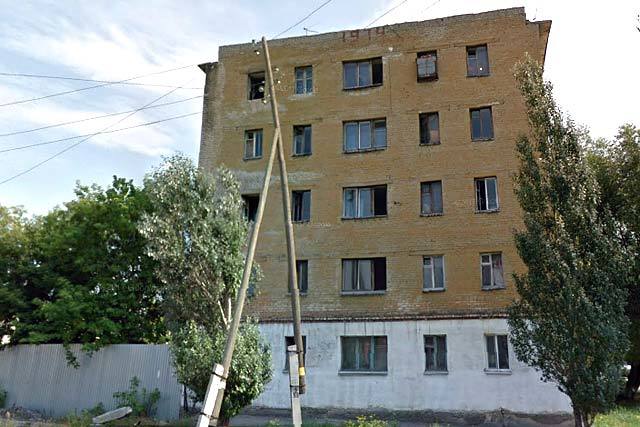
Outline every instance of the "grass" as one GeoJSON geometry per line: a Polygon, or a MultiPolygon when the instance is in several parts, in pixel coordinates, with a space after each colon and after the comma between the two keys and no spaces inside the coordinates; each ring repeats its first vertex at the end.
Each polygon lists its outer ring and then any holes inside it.
{"type": "Polygon", "coordinates": [[[621,405],[609,413],[604,415],[597,415],[594,425],[596,427],[631,427],[640,426],[640,402],[637,401],[632,404],[621,405]]]}

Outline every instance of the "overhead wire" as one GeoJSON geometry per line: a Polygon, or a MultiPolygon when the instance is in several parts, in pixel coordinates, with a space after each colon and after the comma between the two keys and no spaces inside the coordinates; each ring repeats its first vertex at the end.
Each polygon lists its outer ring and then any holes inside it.
{"type": "MultiPolygon", "coordinates": [[[[103,83],[127,85],[142,86],[166,88],[174,88],[177,86],[171,85],[146,83],[126,81],[119,81],[99,80],[84,78],[64,76],[57,76],[22,73],[16,73],[0,72],[0,76],[11,77],[18,77],[35,78],[64,80],[103,83]]],[[[202,87],[183,87],[180,89],[189,90],[202,90],[202,87]]]]}
{"type": "Polygon", "coordinates": [[[300,24],[306,20],[313,15],[332,1],[333,0],[326,0],[325,2],[301,19],[292,25],[273,37],[271,39],[275,39],[286,33],[300,24]]]}
{"type": "MultiPolygon", "coordinates": [[[[47,95],[31,98],[0,104],[0,107],[3,107],[31,102],[54,97],[102,87],[120,84],[141,78],[176,71],[194,66],[194,65],[189,65],[162,71],[140,75],[119,81],[104,83],[66,91],[54,93],[47,95]]],[[[174,87],[174,90],[183,89],[183,87],[174,87]]]]}
{"type": "MultiPolygon", "coordinates": [[[[105,114],[71,121],[63,122],[45,126],[1,134],[0,137],[5,137],[29,133],[47,129],[69,125],[109,117],[130,113],[137,110],[130,110],[126,111],[105,114]]],[[[154,105],[144,108],[138,111],[153,109],[185,102],[196,99],[202,98],[204,96],[201,95],[170,102],[154,105]]]]}
{"type": "Polygon", "coordinates": [[[37,143],[14,147],[6,149],[0,149],[0,153],[15,151],[52,144],[79,138],[114,133],[155,124],[192,116],[203,113],[201,111],[170,117],[153,121],[127,127],[104,131],[94,133],[63,138],[37,143]]]}

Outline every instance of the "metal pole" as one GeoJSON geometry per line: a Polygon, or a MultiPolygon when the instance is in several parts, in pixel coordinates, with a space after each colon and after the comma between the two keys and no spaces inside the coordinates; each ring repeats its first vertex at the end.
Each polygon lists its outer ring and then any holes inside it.
{"type": "MultiPolygon", "coordinates": [[[[304,355],[304,350],[303,341],[301,333],[301,320],[299,291],[297,277],[295,245],[291,215],[291,204],[287,170],[283,147],[281,132],[280,131],[278,141],[278,160],[280,172],[282,197],[288,260],[288,270],[289,288],[291,292],[292,313],[293,317],[294,338],[298,353],[299,369],[299,390],[300,394],[304,394],[306,390],[304,355]]],[[[271,106],[273,118],[276,129],[281,130],[279,118],[278,106],[276,96],[271,64],[270,55],[266,38],[262,37],[262,43],[264,51],[271,106]]]]}

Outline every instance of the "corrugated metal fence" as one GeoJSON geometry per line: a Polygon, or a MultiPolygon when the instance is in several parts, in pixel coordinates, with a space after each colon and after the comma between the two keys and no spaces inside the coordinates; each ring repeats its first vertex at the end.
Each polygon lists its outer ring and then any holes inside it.
{"type": "Polygon", "coordinates": [[[113,392],[128,390],[131,377],[137,376],[140,381],[139,391],[143,387],[148,390],[159,389],[161,393],[157,408],[156,418],[170,420],[178,418],[181,403],[182,387],[174,376],[168,345],[121,344],[109,346],[95,353],[90,357],[80,351],[80,345],[71,346],[81,366],[76,369],[68,365],[62,345],[49,344],[47,345],[20,345],[0,352],[0,386],[8,392],[7,406],[14,405],[40,411],[51,417],[62,417],[75,411],[91,408],[101,402],[107,410],[116,408],[113,392]]]}

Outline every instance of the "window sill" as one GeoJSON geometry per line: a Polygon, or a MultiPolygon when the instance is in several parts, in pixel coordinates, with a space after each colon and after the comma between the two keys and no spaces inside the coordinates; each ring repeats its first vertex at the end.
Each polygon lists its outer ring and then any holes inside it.
{"type": "Polygon", "coordinates": [[[263,96],[262,98],[258,98],[248,99],[249,102],[256,101],[261,101],[261,102],[265,99],[263,96]]]}
{"type": "MultiPolygon", "coordinates": [[[[307,291],[299,291],[299,296],[304,297],[308,296],[307,295],[307,291]]],[[[287,292],[288,293],[286,294],[289,298],[292,295],[291,292],[287,292]]]]}
{"type": "Polygon", "coordinates": [[[506,286],[488,286],[486,287],[482,287],[482,290],[485,291],[502,290],[506,289],[506,286]]]}
{"type": "Polygon", "coordinates": [[[430,376],[428,375],[448,375],[448,371],[426,371],[425,370],[424,375],[430,376]]]}
{"type": "Polygon", "coordinates": [[[436,142],[430,143],[432,142],[425,143],[421,142],[420,144],[419,142],[419,146],[437,146],[441,145],[441,142],[436,142]]]}
{"type": "Polygon", "coordinates": [[[249,161],[262,159],[262,156],[258,156],[260,157],[243,157],[244,162],[245,161],[249,161]]]}
{"type": "Polygon", "coordinates": [[[342,376],[372,376],[370,375],[377,376],[384,376],[388,375],[388,371],[353,371],[341,370],[337,373],[342,376]]]}
{"type": "Polygon", "coordinates": [[[422,291],[424,293],[431,293],[436,292],[434,293],[441,292],[445,292],[446,290],[446,288],[423,288],[422,291]]]}
{"type": "Polygon", "coordinates": [[[341,291],[341,296],[365,296],[378,295],[382,295],[386,294],[386,290],[375,290],[371,291],[341,291]]]}
{"type": "Polygon", "coordinates": [[[296,153],[292,154],[292,157],[306,157],[311,156],[312,153],[307,153],[295,154],[296,153]]]}
{"type": "Polygon", "coordinates": [[[383,219],[388,218],[388,215],[376,215],[378,216],[360,217],[341,217],[341,220],[346,221],[357,221],[379,219],[383,219]]]}
{"type": "Polygon", "coordinates": [[[438,81],[438,75],[433,75],[431,76],[419,77],[417,78],[417,82],[421,83],[426,82],[438,81]]]}
{"type": "Polygon", "coordinates": [[[293,96],[296,97],[301,98],[310,96],[314,95],[315,92],[306,92],[302,93],[294,93],[293,96]]]}
{"type": "Polygon", "coordinates": [[[495,138],[493,137],[489,138],[472,138],[472,142],[483,142],[494,141],[495,138]]]}
{"type": "Polygon", "coordinates": [[[310,223],[310,220],[292,220],[292,224],[306,224],[310,223]]]}
{"type": "Polygon", "coordinates": [[[475,75],[467,74],[467,78],[475,78],[488,77],[492,74],[488,73],[485,73],[487,74],[477,74],[475,75]]]}
{"type": "Polygon", "coordinates": [[[443,213],[441,212],[439,213],[421,213],[420,216],[423,217],[434,217],[443,216],[443,213]]]}
{"type": "Polygon", "coordinates": [[[484,370],[485,374],[490,375],[512,375],[512,373],[511,369],[493,369],[485,368],[484,370]]]}
{"type": "Polygon", "coordinates": [[[500,212],[500,208],[496,208],[498,209],[481,210],[477,210],[476,209],[475,214],[491,214],[498,213],[500,212]]]}
{"type": "Polygon", "coordinates": [[[348,87],[348,88],[343,87],[343,91],[351,91],[363,89],[373,88],[378,87],[380,87],[384,84],[382,83],[375,83],[377,84],[373,84],[365,86],[348,87]]]}
{"type": "Polygon", "coordinates": [[[383,147],[375,147],[362,149],[356,150],[351,150],[349,151],[343,150],[343,154],[353,154],[370,152],[383,151],[387,149],[387,145],[383,147]]]}

